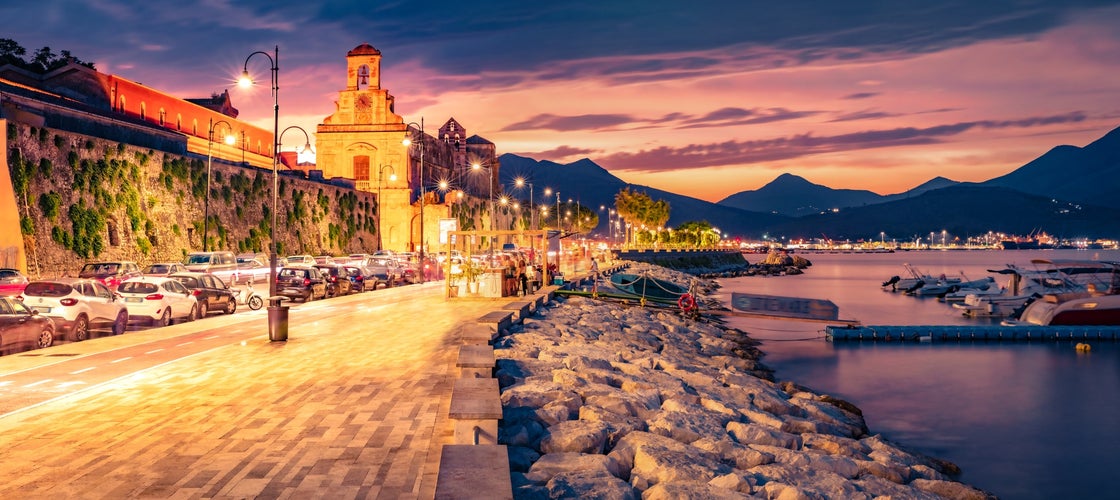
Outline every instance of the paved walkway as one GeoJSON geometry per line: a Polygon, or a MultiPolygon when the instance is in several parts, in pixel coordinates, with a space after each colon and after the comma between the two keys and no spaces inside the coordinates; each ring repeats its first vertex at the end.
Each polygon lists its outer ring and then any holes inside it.
{"type": "Polygon", "coordinates": [[[447,418],[460,322],[478,317],[500,305],[498,300],[445,300],[438,282],[293,307],[289,341],[269,343],[263,310],[248,315],[249,323],[206,321],[49,348],[40,353],[65,351],[66,356],[0,357],[0,376],[49,362],[61,372],[67,359],[125,344],[151,342],[153,338],[180,335],[203,326],[230,337],[230,343],[120,377],[91,388],[0,417],[0,498],[433,498],[441,446],[452,441],[447,418]],[[256,332],[235,337],[242,327],[256,332]]]}

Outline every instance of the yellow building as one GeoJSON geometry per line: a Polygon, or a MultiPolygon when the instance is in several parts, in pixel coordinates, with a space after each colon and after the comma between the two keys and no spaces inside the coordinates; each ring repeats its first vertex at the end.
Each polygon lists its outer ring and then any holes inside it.
{"type": "Polygon", "coordinates": [[[439,220],[450,216],[449,204],[442,202],[444,194],[436,189],[440,181],[450,181],[453,189],[465,190],[469,195],[485,196],[498,191],[498,164],[494,144],[476,136],[466,137],[465,129],[452,118],[439,129],[440,137],[432,137],[422,130],[424,122],[407,123],[394,110],[394,97],[381,86],[381,51],[364,42],[347,53],[346,87],[339,92],[335,112],[316,127],[316,167],[325,178],[353,178],[356,189],[378,193],[379,248],[397,251],[419,251],[422,240],[426,252],[436,248],[439,220]],[[471,163],[479,163],[490,169],[488,177],[467,176],[471,163]],[[420,202],[420,192],[426,193],[423,211],[420,202]],[[406,138],[412,142],[411,147],[404,144],[406,138]]]}

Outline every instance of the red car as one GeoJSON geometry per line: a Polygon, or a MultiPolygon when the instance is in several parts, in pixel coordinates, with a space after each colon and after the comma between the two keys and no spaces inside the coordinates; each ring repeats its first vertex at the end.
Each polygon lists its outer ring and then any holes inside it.
{"type": "Polygon", "coordinates": [[[111,290],[115,292],[122,281],[132,278],[142,276],[143,274],[138,266],[135,262],[127,261],[117,261],[113,262],[93,262],[85,264],[79,274],[79,278],[95,279],[99,281],[111,290]]]}
{"type": "Polygon", "coordinates": [[[9,268],[0,268],[0,297],[9,296],[16,296],[22,293],[29,281],[29,279],[18,270],[9,268]]]}

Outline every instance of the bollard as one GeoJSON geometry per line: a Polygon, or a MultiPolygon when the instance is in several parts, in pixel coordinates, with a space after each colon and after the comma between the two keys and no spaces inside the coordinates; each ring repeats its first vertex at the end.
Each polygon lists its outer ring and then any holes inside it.
{"type": "Polygon", "coordinates": [[[288,338],[288,314],[289,306],[283,305],[283,301],[288,300],[288,297],[278,296],[273,296],[268,299],[269,305],[267,314],[268,318],[269,336],[269,341],[286,341],[288,338]]]}

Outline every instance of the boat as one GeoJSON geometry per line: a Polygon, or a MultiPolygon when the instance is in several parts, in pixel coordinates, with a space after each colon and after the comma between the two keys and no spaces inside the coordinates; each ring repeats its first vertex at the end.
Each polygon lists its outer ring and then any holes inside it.
{"type": "Polygon", "coordinates": [[[1007,324],[1052,325],[1120,325],[1120,263],[1100,262],[1099,265],[1102,272],[1094,275],[1097,281],[1086,284],[1083,290],[1060,293],[1049,293],[1026,306],[1018,320],[1007,324]]]}
{"type": "Polygon", "coordinates": [[[1102,290],[1110,288],[1116,263],[1084,260],[1036,259],[1031,261],[1035,269],[1025,268],[1009,263],[1005,269],[988,271],[1009,276],[1008,284],[1001,288],[1002,294],[968,294],[961,303],[953,303],[953,307],[962,310],[965,316],[1020,317],[1029,304],[1045,296],[1087,292],[1090,284],[1102,290]]]}
{"type": "Polygon", "coordinates": [[[623,273],[615,273],[610,276],[610,283],[612,287],[622,292],[640,298],[664,302],[676,302],[685,294],[690,293],[688,288],[669,281],[642,275],[623,273]]]}
{"type": "Polygon", "coordinates": [[[893,276],[888,280],[882,283],[882,288],[890,287],[892,291],[913,292],[926,286],[935,286],[941,284],[948,284],[959,283],[962,279],[954,277],[948,277],[943,274],[936,277],[920,271],[915,267],[907,263],[902,264],[910,277],[906,278],[902,278],[899,276],[893,276]]]}
{"type": "Polygon", "coordinates": [[[958,293],[962,290],[985,291],[989,289],[991,285],[995,280],[989,276],[981,279],[965,281],[953,280],[939,280],[935,283],[931,285],[926,284],[907,292],[907,294],[921,296],[936,296],[942,298],[950,294],[958,293]]]}

